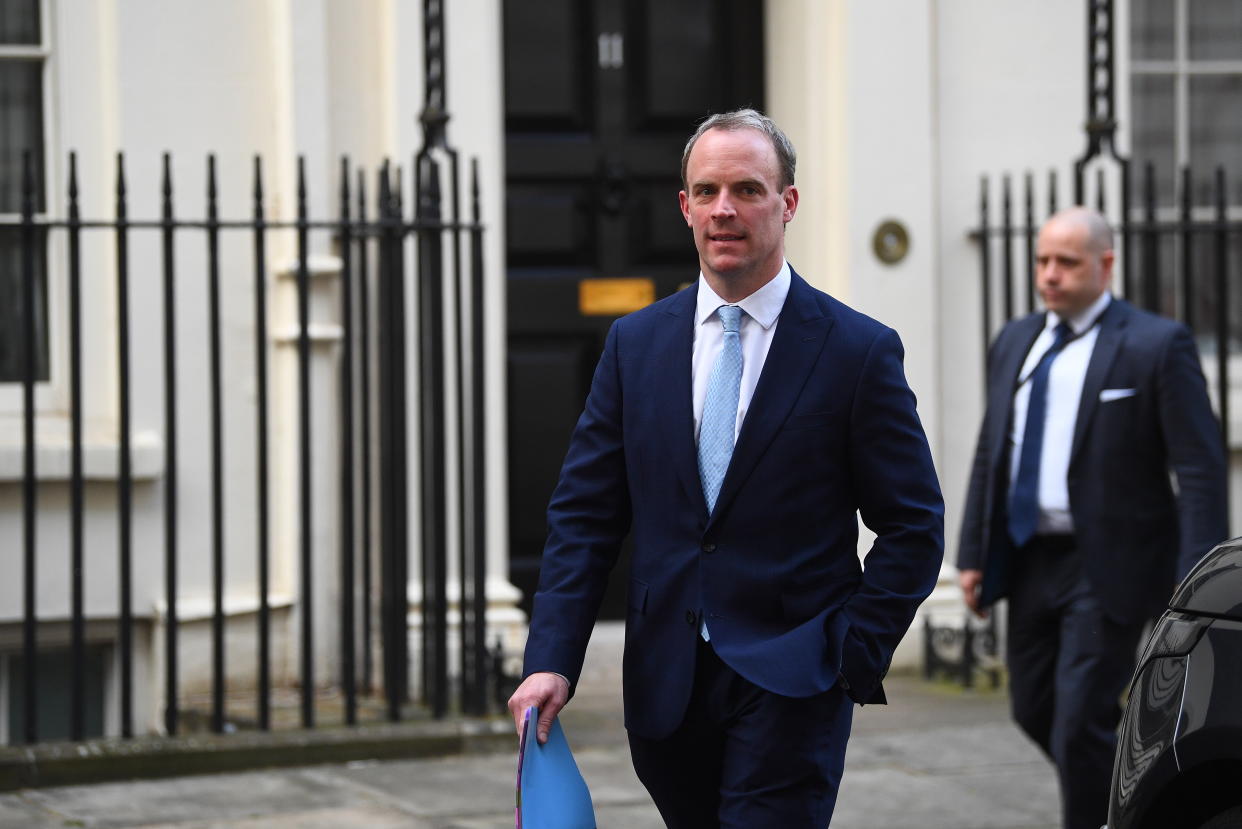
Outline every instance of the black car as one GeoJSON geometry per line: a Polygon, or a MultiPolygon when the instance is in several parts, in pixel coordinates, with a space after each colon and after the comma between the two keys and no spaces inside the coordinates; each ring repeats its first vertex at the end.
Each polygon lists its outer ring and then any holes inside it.
{"type": "Polygon", "coordinates": [[[1218,545],[1196,565],[1176,591],[1167,610],[1156,625],[1140,659],[1121,726],[1112,780],[1108,829],[1242,829],[1242,537],[1218,545]]]}

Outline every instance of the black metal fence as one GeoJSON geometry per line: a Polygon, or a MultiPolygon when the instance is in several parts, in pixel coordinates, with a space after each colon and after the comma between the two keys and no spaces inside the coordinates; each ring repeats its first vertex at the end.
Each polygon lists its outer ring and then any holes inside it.
{"type": "Polygon", "coordinates": [[[1109,177],[1101,167],[1085,188],[1082,166],[1076,169],[1073,201],[1060,197],[1056,172],[1049,172],[1041,205],[1037,206],[1035,178],[1029,173],[1022,178],[1021,193],[1016,195],[1011,177],[1003,176],[998,186],[986,176],[981,181],[978,226],[971,235],[979,243],[983,354],[1003,322],[1036,308],[1034,285],[1036,240],[1040,224],[1061,206],[1089,204],[1111,219],[1117,234],[1114,290],[1136,305],[1180,320],[1194,330],[1201,352],[1214,357],[1214,375],[1207,379],[1214,389],[1223,440],[1229,446],[1229,363],[1242,345],[1242,285],[1242,210],[1228,206],[1225,169],[1215,169],[1209,202],[1200,188],[1200,204],[1194,204],[1191,171],[1184,166],[1177,177],[1177,205],[1159,205],[1153,165],[1144,165],[1137,199],[1133,197],[1130,164],[1122,158],[1109,177]],[[999,188],[999,218],[992,206],[999,188]],[[1109,201],[1109,191],[1121,194],[1109,201]]]}
{"type": "Polygon", "coordinates": [[[272,728],[271,498],[272,382],[269,376],[269,238],[276,232],[296,235],[297,511],[300,726],[316,724],[316,689],[330,683],[338,689],[346,725],[358,722],[359,697],[382,692],[386,718],[401,719],[409,702],[407,458],[410,421],[419,428],[422,538],[416,549],[422,568],[421,702],[438,718],[451,709],[447,543],[451,519],[460,538],[458,704],[463,713],[484,714],[488,704],[488,654],[486,650],[483,250],[477,163],[472,164],[469,220],[462,218],[457,154],[441,147],[420,152],[413,161],[414,216],[404,206],[401,169],[385,163],[375,176],[374,218],[368,213],[367,176],[340,160],[338,217],[320,220],[309,216],[305,164],[298,162],[295,220],[269,219],[261,160],[253,159],[252,215],[241,220],[220,218],[215,157],[207,157],[205,219],[179,219],[175,206],[171,157],[163,156],[159,219],[131,219],[123,156],[117,156],[113,218],[81,218],[76,155],[69,155],[65,218],[36,217],[35,176],[26,156],[22,217],[9,231],[20,235],[23,460],[22,475],[22,587],[23,733],[10,739],[37,742],[40,609],[36,585],[39,563],[55,551],[40,546],[35,387],[41,378],[39,331],[45,322],[37,301],[49,252],[62,245],[66,264],[69,455],[69,738],[83,739],[87,665],[83,562],[91,542],[84,529],[83,402],[82,281],[115,278],[117,571],[116,630],[120,734],[134,735],[134,480],[131,437],[134,380],[163,387],[163,541],[165,624],[162,706],[164,730],[175,735],[183,724],[179,679],[179,503],[179,355],[188,346],[177,333],[178,290],[206,283],[211,527],[210,728],[226,731],[225,584],[226,542],[225,483],[241,473],[224,468],[221,291],[253,296],[255,485],[253,562],[257,602],[255,713],[258,728],[272,728]],[[329,233],[339,260],[340,375],[333,391],[339,401],[339,571],[316,574],[312,524],[316,426],[311,399],[311,234],[329,233]],[[143,232],[158,235],[162,312],[157,319],[136,319],[132,311],[130,238],[143,232]],[[446,508],[445,365],[456,367],[459,511],[450,518],[446,508]],[[420,343],[410,356],[418,365],[420,412],[412,419],[406,406],[406,285],[414,278],[420,343]],[[162,333],[162,377],[132,377],[131,338],[136,326],[156,326],[162,333]],[[339,617],[339,677],[316,678],[314,620],[319,612],[339,617]],[[221,272],[221,236],[249,237],[252,273],[221,272]],[[197,233],[207,240],[204,274],[177,272],[178,248],[197,233]],[[116,262],[83,261],[82,238],[96,232],[113,238],[116,262]],[[340,607],[314,607],[315,584],[321,579],[339,579],[340,607]],[[445,351],[444,291],[454,294],[456,339],[445,351]],[[376,637],[381,659],[381,688],[372,688],[376,637]],[[449,178],[447,210],[441,179],[449,178]]]}
{"type": "Polygon", "coordinates": [[[995,615],[982,622],[975,622],[968,618],[963,619],[960,627],[953,625],[934,625],[930,615],[924,616],[923,631],[923,677],[931,681],[938,677],[957,681],[963,688],[975,688],[976,674],[981,673],[987,678],[989,687],[993,689],[1000,688],[1001,672],[995,615]]]}

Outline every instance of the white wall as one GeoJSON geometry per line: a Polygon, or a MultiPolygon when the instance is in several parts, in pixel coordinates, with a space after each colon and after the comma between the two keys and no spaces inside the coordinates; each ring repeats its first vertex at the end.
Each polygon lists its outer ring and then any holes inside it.
{"type": "MultiPolygon", "coordinates": [[[[205,152],[217,151],[222,215],[248,216],[250,154],[269,150],[273,119],[268,81],[271,77],[268,19],[249,3],[67,2],[49,3],[52,56],[47,92],[51,108],[49,151],[53,171],[52,212],[63,216],[68,152],[77,151],[82,214],[86,220],[114,217],[117,152],[125,152],[129,219],[148,220],[159,217],[161,153],[174,150],[173,181],[179,217],[205,216],[205,152]]],[[[117,361],[116,248],[112,233],[85,231],[82,248],[84,390],[88,476],[93,482],[87,492],[85,571],[87,614],[114,615],[117,601],[116,469],[117,361]]],[[[132,427],[137,442],[134,541],[134,611],[141,616],[152,614],[162,586],[163,417],[162,294],[158,237],[152,230],[132,230],[130,236],[132,427]]],[[[188,596],[205,595],[208,588],[207,432],[205,244],[199,234],[180,235],[176,260],[182,510],[181,581],[188,596]]],[[[40,503],[39,611],[46,618],[67,613],[67,487],[63,482],[67,465],[65,363],[58,364],[56,406],[40,423],[40,503]]],[[[253,399],[253,383],[244,368],[253,364],[248,250],[225,244],[221,257],[224,394],[227,400],[253,399]]],[[[253,420],[231,404],[226,410],[229,550],[250,549],[254,542],[251,485],[253,420]]],[[[4,484],[1,532],[6,542],[20,537],[20,492],[15,484],[4,484]]],[[[230,586],[250,586],[254,567],[229,559],[230,586]]],[[[65,262],[54,254],[52,279],[62,290],[54,312],[63,323],[65,262]]],[[[64,349],[65,331],[53,331],[54,348],[64,349]]],[[[14,606],[6,592],[2,614],[11,616],[14,606]]],[[[4,549],[16,558],[21,545],[6,543],[4,549]]]]}
{"type": "Polygon", "coordinates": [[[919,402],[919,411],[935,456],[940,460],[939,385],[940,318],[935,309],[940,280],[935,268],[936,226],[934,219],[934,88],[928,68],[933,62],[930,5],[894,0],[849,3],[847,51],[849,178],[848,228],[850,291],[848,302],[896,329],[906,346],[905,371],[919,402]],[[873,251],[873,237],[878,226],[891,219],[908,228],[910,250],[903,260],[890,266],[879,260],[873,251]]]}
{"type": "Polygon", "coordinates": [[[786,132],[798,152],[796,183],[801,197],[796,219],[787,226],[787,255],[792,265],[812,284],[848,302],[851,287],[850,258],[847,223],[850,185],[846,15],[847,4],[834,0],[789,0],[768,4],[766,24],[766,96],[768,113],[786,132]]]}
{"type": "MultiPolygon", "coordinates": [[[[937,304],[938,276],[935,267],[933,82],[929,70],[934,52],[928,3],[811,1],[770,4],[767,19],[768,88],[769,112],[788,133],[799,152],[798,182],[801,198],[798,214],[788,231],[789,259],[812,283],[897,330],[906,346],[905,368],[934,454],[939,462],[939,344],[937,304]],[[897,219],[907,228],[911,241],[908,256],[898,264],[885,265],[872,253],[872,236],[879,223],[897,219]]],[[[863,529],[859,549],[867,550],[873,538],[863,529]]]]}
{"type": "Polygon", "coordinates": [[[933,60],[929,5],[904,2],[855,2],[835,0],[828,2],[790,2],[770,5],[767,40],[769,112],[788,132],[799,152],[800,211],[788,231],[789,258],[812,282],[843,301],[897,329],[907,348],[906,366],[933,448],[937,448],[939,346],[935,267],[933,83],[928,68],[933,60]],[[887,219],[899,220],[910,230],[910,254],[899,264],[885,266],[872,253],[872,233],[887,219]]]}
{"type": "MultiPolygon", "coordinates": [[[[982,409],[982,346],[977,249],[967,236],[976,223],[980,174],[1058,167],[1065,183],[1070,163],[1082,150],[1084,32],[1082,3],[1066,0],[1031,5],[980,0],[785,0],[767,7],[768,111],[787,130],[799,151],[800,212],[788,232],[789,259],[819,287],[897,329],[906,347],[906,369],[933,452],[946,499],[946,568],[926,612],[961,614],[953,573],[968,468],[982,409]],[[886,219],[898,219],[910,233],[908,257],[896,265],[883,265],[871,250],[874,229],[886,219]]],[[[917,662],[915,634],[896,661],[917,662]]]]}
{"type": "Polygon", "coordinates": [[[939,466],[946,499],[947,561],[954,562],[970,463],[983,408],[983,342],[978,249],[967,233],[977,225],[981,174],[993,177],[992,206],[993,223],[999,216],[999,174],[1012,173],[1016,185],[1027,170],[1034,171],[1041,204],[1047,204],[1042,185],[1049,169],[1056,168],[1063,187],[1069,182],[1070,163],[1083,152],[1085,34],[1083,5],[1075,0],[1052,0],[1040,4],[998,3],[987,0],[940,0],[934,4],[938,151],[936,160],[939,248],[935,264],[940,280],[937,303],[939,316],[941,413],[939,466]]]}
{"type": "Polygon", "coordinates": [[[767,31],[769,110],[798,146],[801,205],[787,236],[790,260],[820,287],[899,330],[907,349],[906,367],[931,442],[948,503],[949,553],[954,551],[966,474],[981,411],[983,362],[977,250],[967,235],[977,222],[979,175],[1058,168],[1064,183],[1072,160],[1082,152],[1084,34],[1081,3],[1067,0],[1031,5],[974,0],[870,0],[789,0],[769,5],[767,31]],[[887,217],[900,220],[910,231],[910,253],[900,265],[883,265],[870,250],[874,228],[887,217]]]}

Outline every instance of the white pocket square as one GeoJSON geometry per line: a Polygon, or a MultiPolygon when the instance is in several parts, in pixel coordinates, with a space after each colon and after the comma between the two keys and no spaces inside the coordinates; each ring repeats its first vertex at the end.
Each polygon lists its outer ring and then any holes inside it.
{"type": "Polygon", "coordinates": [[[1136,388],[1120,388],[1118,389],[1105,389],[1100,391],[1099,396],[1099,401],[1103,403],[1131,397],[1137,394],[1136,388]]]}

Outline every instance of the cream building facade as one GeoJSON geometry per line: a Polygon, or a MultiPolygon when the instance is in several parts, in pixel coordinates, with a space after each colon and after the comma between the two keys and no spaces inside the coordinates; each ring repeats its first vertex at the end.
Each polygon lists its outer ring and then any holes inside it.
{"type": "MultiPolygon", "coordinates": [[[[768,0],[763,13],[767,111],[785,127],[799,151],[800,211],[788,231],[789,258],[817,286],[899,330],[906,347],[906,365],[945,491],[947,550],[941,581],[925,612],[961,619],[952,565],[974,438],[982,408],[982,343],[977,246],[968,235],[977,222],[979,175],[1056,168],[1066,177],[1085,143],[1085,12],[1082,0],[768,0]],[[908,255],[886,265],[872,251],[877,228],[894,220],[908,231],[908,255]]],[[[131,218],[158,218],[161,154],[170,151],[178,212],[201,216],[207,153],[217,156],[223,216],[248,218],[253,156],[263,157],[270,215],[289,218],[296,204],[296,160],[305,158],[312,216],[335,216],[340,156],[372,172],[386,158],[408,170],[422,139],[417,117],[423,106],[423,4],[414,0],[36,0],[42,27],[37,46],[0,48],[0,55],[41,64],[48,213],[60,217],[68,151],[76,151],[83,217],[112,218],[117,152],[124,152],[131,218]]],[[[131,246],[134,382],[136,697],[140,731],[159,731],[163,632],[163,446],[158,238],[135,232],[131,246]]],[[[104,649],[105,730],[115,731],[116,516],[115,243],[103,232],[84,239],[84,320],[87,504],[86,608],[90,640],[104,649]]],[[[254,562],[253,321],[249,249],[240,241],[222,248],[226,397],[247,403],[226,415],[226,596],[230,686],[243,688],[254,679],[253,621],[257,600],[254,562]]],[[[467,158],[478,157],[486,227],[486,310],[493,322],[506,313],[502,0],[446,1],[448,141],[467,158]]],[[[202,246],[178,242],[181,423],[180,572],[184,688],[201,690],[207,682],[210,509],[202,246]]],[[[296,480],[293,236],[277,234],[268,245],[273,386],[273,663],[278,682],[296,679],[298,611],[296,480]]],[[[50,381],[39,385],[38,606],[44,647],[63,645],[68,573],[65,262],[54,252],[49,263],[50,381]]],[[[316,488],[313,530],[316,572],[329,575],[337,565],[336,378],[340,331],[334,292],[341,264],[327,235],[312,237],[316,488]]],[[[517,590],[508,582],[504,333],[499,323],[487,331],[489,625],[515,650],[523,637],[517,590]]],[[[21,642],[22,438],[19,387],[0,383],[0,567],[0,667],[10,663],[21,642]]],[[[316,676],[331,677],[336,669],[334,580],[316,581],[316,676]]],[[[417,463],[411,454],[411,573],[417,575],[417,463]]],[[[909,667],[919,663],[917,624],[897,658],[909,667]]],[[[410,620],[418,620],[420,585],[410,583],[410,620]]],[[[1121,71],[1122,141],[1126,143],[1126,74],[1121,71]]],[[[1,674],[0,704],[11,698],[9,673],[1,674]]],[[[449,510],[456,509],[455,478],[450,473],[449,510]]],[[[1122,2],[1119,29],[1126,32],[1128,3],[1122,2]]]]}

